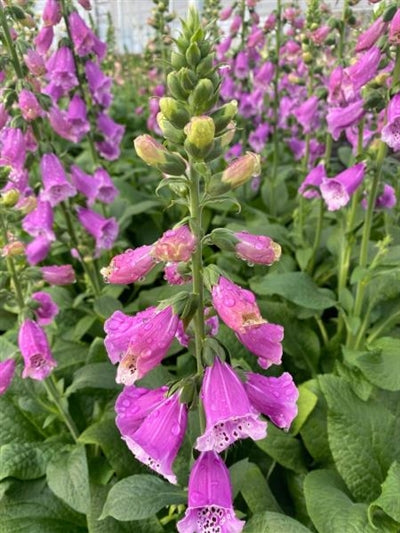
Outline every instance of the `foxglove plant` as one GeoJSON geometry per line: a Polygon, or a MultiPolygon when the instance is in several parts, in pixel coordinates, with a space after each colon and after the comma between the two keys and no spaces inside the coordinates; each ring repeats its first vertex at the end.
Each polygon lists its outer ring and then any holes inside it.
{"type": "MultiPolygon", "coordinates": [[[[225,360],[226,354],[217,337],[216,316],[212,317],[212,307],[229,327],[233,329],[239,341],[256,356],[260,366],[264,368],[281,363],[283,331],[281,326],[267,322],[261,315],[254,294],[236,285],[213,266],[204,266],[203,247],[207,245],[228,246],[245,262],[269,265],[279,259],[281,248],[268,237],[241,231],[235,233],[217,229],[205,236],[203,229],[202,214],[205,207],[224,200],[234,202],[233,191],[260,173],[259,156],[250,152],[229,163],[221,172],[213,173],[211,163],[225,153],[232,138],[237,105],[229,103],[215,109],[219,96],[220,77],[214,63],[214,53],[196,13],[192,9],[171,58],[172,70],[167,77],[168,95],[160,99],[158,122],[165,138],[163,145],[148,135],[138,137],[134,143],[138,155],[147,164],[165,174],[158,188],[168,187],[188,212],[184,220],[166,232],[155,242],[116,256],[102,273],[109,283],[130,283],[141,279],[159,262],[177,266],[176,272],[186,272],[186,280],[182,277],[182,291],[174,297],[147,308],[132,317],[117,310],[105,323],[106,338],[105,344],[111,363],[118,363],[117,381],[125,386],[116,404],[117,424],[124,439],[136,458],[172,482],[177,482],[172,467],[185,433],[187,410],[198,410],[200,422],[200,430],[195,446],[202,454],[198,462],[218,462],[218,471],[226,473],[226,467],[215,453],[223,451],[239,438],[263,439],[266,435],[267,423],[260,418],[263,412],[281,427],[288,427],[296,414],[297,391],[288,374],[282,378],[282,402],[271,400],[279,393],[280,377],[272,384],[270,400],[260,401],[258,390],[268,391],[269,381],[257,383],[257,374],[248,378],[249,393],[238,372],[225,360]],[[165,359],[175,335],[190,351],[193,346],[197,372],[175,383],[169,390],[165,387],[156,391],[137,387],[136,382],[165,359]],[[253,403],[249,394],[257,399],[253,403]]],[[[180,531],[208,530],[208,523],[214,523],[213,512],[195,527],[191,521],[196,512],[208,513],[208,506],[220,506],[219,523],[227,531],[242,531],[243,524],[233,517],[228,478],[221,501],[211,493],[195,502],[190,494],[188,515],[178,526],[180,531]],[[228,530],[221,524],[231,520],[228,530]]],[[[198,468],[194,465],[189,488],[191,495],[198,468]]],[[[213,479],[211,471],[203,477],[213,479]]]]}

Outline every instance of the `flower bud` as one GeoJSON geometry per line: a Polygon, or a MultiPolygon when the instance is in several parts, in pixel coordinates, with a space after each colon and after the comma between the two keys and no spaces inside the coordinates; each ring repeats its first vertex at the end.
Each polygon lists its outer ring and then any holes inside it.
{"type": "Polygon", "coordinates": [[[167,159],[166,160],[167,149],[160,143],[147,134],[145,134],[137,137],[134,142],[135,149],[139,157],[149,165],[151,166],[155,166],[166,163],[167,159]]]}
{"type": "Polygon", "coordinates": [[[105,282],[116,284],[127,284],[139,281],[155,266],[155,259],[151,256],[152,246],[145,245],[133,250],[131,249],[127,250],[123,253],[113,257],[109,266],[101,269],[100,271],[104,278],[105,282]]]}
{"type": "Polygon", "coordinates": [[[188,112],[183,105],[177,102],[174,98],[168,97],[164,97],[160,99],[159,103],[161,111],[166,118],[171,124],[177,128],[182,128],[190,121],[190,116],[188,112]]]}
{"type": "Polygon", "coordinates": [[[185,91],[192,91],[196,85],[198,81],[198,77],[193,70],[192,70],[188,68],[184,67],[180,69],[179,74],[179,79],[182,86],[185,91]]]}
{"type": "Polygon", "coordinates": [[[218,134],[224,130],[231,122],[236,115],[237,114],[238,104],[236,100],[233,100],[228,103],[224,105],[215,112],[210,115],[214,121],[215,125],[216,134],[218,134]]]}
{"type": "Polygon", "coordinates": [[[196,42],[192,42],[186,51],[185,57],[188,64],[191,68],[196,68],[196,67],[199,63],[201,59],[201,53],[198,45],[196,42]]]}
{"type": "Polygon", "coordinates": [[[202,78],[198,83],[195,88],[189,96],[188,101],[193,110],[195,114],[199,114],[203,113],[212,107],[213,103],[213,99],[215,95],[213,83],[208,78],[202,78]]]}
{"type": "Polygon", "coordinates": [[[170,72],[167,77],[167,86],[169,91],[175,99],[185,101],[187,98],[189,93],[183,88],[181,83],[179,79],[178,73],[174,72],[170,72]]]}
{"type": "Polygon", "coordinates": [[[189,261],[196,246],[196,239],[187,226],[184,225],[172,230],[167,230],[159,240],[155,244],[152,253],[156,260],[170,262],[184,262],[189,261]]]}
{"type": "Polygon", "coordinates": [[[166,119],[165,115],[161,112],[159,112],[156,117],[158,125],[163,135],[167,140],[180,145],[184,143],[185,136],[182,130],[177,128],[173,126],[171,122],[166,119]]]}
{"type": "Polygon", "coordinates": [[[10,189],[1,194],[1,204],[6,207],[12,207],[18,202],[20,194],[18,190],[16,189],[10,189]]]}
{"type": "Polygon", "coordinates": [[[14,257],[19,255],[23,255],[25,252],[25,247],[23,243],[20,241],[16,240],[7,244],[2,248],[1,255],[3,257],[14,257]]]}
{"type": "Polygon", "coordinates": [[[242,232],[238,232],[233,235],[240,241],[235,245],[235,250],[237,254],[241,259],[246,261],[250,264],[259,264],[270,265],[279,259],[281,255],[281,247],[270,238],[262,235],[254,235],[244,231],[242,232]]]}
{"type": "Polygon", "coordinates": [[[245,155],[232,162],[224,171],[221,178],[222,183],[231,185],[232,190],[244,184],[252,177],[257,175],[261,172],[259,155],[252,152],[247,152],[245,155]]]}
{"type": "Polygon", "coordinates": [[[211,53],[204,57],[198,65],[196,69],[196,73],[198,76],[205,77],[209,75],[213,69],[214,67],[215,53],[211,53]]]}
{"type": "Polygon", "coordinates": [[[186,150],[193,156],[200,159],[205,157],[212,147],[215,131],[215,126],[212,118],[207,116],[199,116],[197,117],[193,117],[191,121],[186,125],[184,131],[187,137],[186,139],[185,146],[186,150]]]}
{"type": "Polygon", "coordinates": [[[398,45],[400,44],[400,9],[398,9],[392,19],[390,23],[389,30],[389,42],[393,44],[398,45]]]}

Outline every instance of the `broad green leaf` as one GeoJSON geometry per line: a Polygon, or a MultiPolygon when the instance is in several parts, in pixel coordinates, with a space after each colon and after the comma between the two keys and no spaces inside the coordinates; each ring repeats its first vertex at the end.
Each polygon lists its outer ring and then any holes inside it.
{"type": "Polygon", "coordinates": [[[96,316],[92,315],[86,315],[79,320],[76,325],[72,331],[70,336],[71,340],[79,341],[90,329],[97,320],[96,316]]]}
{"type": "Polygon", "coordinates": [[[87,428],[83,432],[79,437],[79,442],[86,444],[92,444],[100,446],[104,454],[118,477],[124,477],[130,474],[137,473],[141,468],[141,464],[135,460],[133,455],[128,448],[126,444],[122,439],[120,434],[115,424],[115,417],[108,416],[87,428]]]}
{"type": "Polygon", "coordinates": [[[103,518],[110,516],[122,521],[146,519],[152,516],[166,506],[186,503],[187,495],[185,491],[178,487],[151,475],[144,474],[131,476],[120,481],[110,489],[101,517],[103,518]]]}
{"type": "Polygon", "coordinates": [[[97,485],[91,485],[91,506],[90,511],[87,517],[89,533],[162,533],[164,530],[155,516],[145,520],[124,522],[120,522],[111,517],[99,520],[100,515],[107,497],[109,487],[97,485]]]}
{"type": "Polygon", "coordinates": [[[18,347],[9,341],[3,336],[5,335],[1,335],[0,338],[0,352],[1,356],[0,360],[2,361],[8,358],[17,352],[18,352],[18,347]]]}
{"type": "Polygon", "coordinates": [[[305,455],[301,441],[289,434],[277,428],[272,424],[268,425],[267,437],[264,439],[255,441],[255,444],[266,453],[271,456],[274,460],[283,466],[295,472],[300,473],[307,471],[304,455],[305,455]]]}
{"type": "Polygon", "coordinates": [[[299,397],[297,401],[298,413],[291,426],[290,431],[291,435],[296,435],[300,430],[307,419],[315,407],[317,403],[318,399],[317,395],[307,388],[307,384],[302,384],[298,387],[299,393],[299,397]]]}
{"type": "Polygon", "coordinates": [[[235,495],[240,491],[250,510],[253,514],[262,512],[267,510],[280,512],[280,508],[274,497],[264,476],[258,466],[248,461],[248,459],[244,459],[230,467],[230,472],[232,483],[235,495]]]}
{"type": "Polygon", "coordinates": [[[130,218],[139,214],[147,212],[157,207],[160,208],[161,202],[156,200],[143,200],[125,208],[122,215],[119,219],[119,223],[121,226],[130,218]]]}
{"type": "Polygon", "coordinates": [[[0,483],[0,494],[4,491],[4,495],[0,500],[0,533],[87,533],[86,522],[83,516],[72,510],[53,494],[46,485],[45,478],[33,481],[4,481],[0,483]]]}
{"type": "Polygon", "coordinates": [[[49,487],[55,494],[73,509],[81,513],[86,514],[89,510],[90,502],[89,475],[86,454],[84,446],[80,445],[66,447],[54,456],[47,467],[46,473],[49,487]]]}
{"type": "MultiPolygon", "coordinates": [[[[308,474],[305,479],[304,488],[308,512],[318,532],[319,533],[376,533],[376,529],[372,528],[368,522],[367,511],[367,505],[362,503],[354,503],[347,494],[346,486],[339,476],[334,471],[326,470],[316,470],[308,474]]],[[[380,533],[389,533],[390,529],[380,529],[380,533]]]]}
{"type": "Polygon", "coordinates": [[[372,351],[365,352],[357,352],[344,349],[344,356],[348,362],[360,369],[370,382],[378,387],[391,391],[400,391],[400,355],[399,350],[400,340],[396,338],[386,337],[380,339],[371,345],[372,351]]]}
{"type": "Polygon", "coordinates": [[[376,508],[380,508],[389,516],[400,524],[400,462],[394,462],[389,469],[388,474],[382,485],[382,491],[380,496],[373,502],[371,504],[368,511],[373,521],[373,515],[376,508]]]}
{"type": "Polygon", "coordinates": [[[46,467],[52,455],[62,447],[62,444],[58,442],[28,442],[16,443],[12,442],[4,445],[0,447],[0,480],[10,476],[22,480],[36,479],[44,475],[46,471],[46,467]]]}
{"type": "Polygon", "coordinates": [[[299,522],[288,516],[279,513],[271,512],[264,512],[266,513],[256,515],[251,518],[246,525],[242,533],[310,533],[309,529],[299,522]]]}
{"type": "Polygon", "coordinates": [[[122,306],[118,299],[106,294],[95,299],[93,307],[94,311],[102,318],[105,319],[109,318],[116,310],[121,310],[122,306]]]}
{"type": "Polygon", "coordinates": [[[0,331],[7,331],[13,328],[17,325],[17,320],[18,318],[16,314],[10,312],[3,309],[0,309],[0,331]]]}
{"type": "Polygon", "coordinates": [[[120,386],[115,381],[115,368],[108,362],[100,362],[98,363],[93,363],[85,365],[75,372],[72,383],[66,391],[66,394],[70,394],[84,388],[115,389],[120,389],[120,386]]]}
{"type": "Polygon", "coordinates": [[[11,397],[9,394],[0,397],[0,446],[9,443],[16,443],[38,441],[42,437],[36,428],[29,420],[14,404],[11,397]]]}
{"type": "Polygon", "coordinates": [[[253,278],[250,282],[250,288],[258,294],[265,295],[279,295],[300,306],[310,309],[321,310],[335,306],[335,301],[331,295],[328,295],[326,290],[319,288],[308,274],[301,272],[285,272],[287,273],[273,274],[260,278],[253,278]]]}
{"type": "Polygon", "coordinates": [[[78,364],[81,364],[85,362],[87,354],[87,346],[82,343],[74,342],[60,338],[58,339],[56,338],[53,349],[53,355],[58,363],[57,370],[78,364]]]}
{"type": "Polygon", "coordinates": [[[357,501],[369,502],[379,497],[381,486],[393,461],[400,459],[400,441],[398,437],[398,422],[393,414],[380,403],[373,400],[363,401],[353,392],[350,384],[343,379],[330,375],[325,375],[319,378],[320,385],[328,403],[328,432],[331,451],[335,462],[336,468],[357,501]]]}

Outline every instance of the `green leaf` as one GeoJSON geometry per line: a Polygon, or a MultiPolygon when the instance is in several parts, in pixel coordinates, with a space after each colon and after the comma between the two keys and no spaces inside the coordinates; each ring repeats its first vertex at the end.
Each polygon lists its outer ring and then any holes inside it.
{"type": "Polygon", "coordinates": [[[13,355],[18,352],[18,348],[17,346],[13,344],[4,337],[4,335],[0,335],[0,348],[1,360],[5,360],[13,355]]]}
{"type": "Polygon", "coordinates": [[[389,469],[388,474],[382,485],[382,491],[380,496],[375,501],[371,503],[368,512],[369,516],[373,519],[373,515],[376,508],[380,508],[389,516],[400,524],[400,462],[394,462],[389,469]]]}
{"type": "Polygon", "coordinates": [[[47,467],[47,478],[50,489],[61,499],[76,511],[86,514],[89,510],[90,503],[89,474],[85,449],[83,445],[67,446],[54,456],[47,467]]]}
{"type": "Polygon", "coordinates": [[[0,447],[0,479],[12,477],[22,480],[36,479],[44,475],[46,471],[46,467],[52,455],[59,450],[62,444],[58,442],[26,442],[22,443],[9,443],[0,447]]]}
{"type": "Polygon", "coordinates": [[[124,210],[122,215],[119,219],[119,223],[121,226],[132,217],[142,213],[145,213],[155,208],[159,208],[161,204],[160,201],[152,200],[144,200],[132,205],[128,205],[124,210]]]}
{"type": "Polygon", "coordinates": [[[178,487],[151,475],[144,474],[131,476],[120,481],[112,487],[105,503],[101,518],[111,516],[119,520],[125,521],[130,520],[140,520],[150,517],[166,506],[186,503],[187,495],[185,491],[178,487]]]}
{"type": "Polygon", "coordinates": [[[40,440],[42,436],[34,426],[18,408],[13,404],[11,395],[7,395],[0,397],[0,444],[3,445],[9,443],[19,443],[36,441],[40,440]]]}
{"type": "Polygon", "coordinates": [[[66,393],[68,395],[81,389],[85,388],[114,389],[119,390],[120,386],[115,381],[115,368],[108,362],[100,362],[98,363],[94,363],[88,364],[82,367],[74,373],[72,384],[67,388],[66,393]]]}
{"type": "Polygon", "coordinates": [[[86,315],[80,319],[76,324],[71,335],[71,340],[79,341],[89,330],[97,320],[96,316],[90,315],[86,315]]]}
{"type": "Polygon", "coordinates": [[[137,473],[141,466],[139,462],[135,460],[133,455],[128,448],[126,444],[122,439],[120,434],[115,424],[115,416],[105,416],[103,419],[88,427],[79,437],[79,442],[86,444],[92,444],[100,446],[104,454],[118,477],[123,477],[133,473],[137,473]]]}
{"type": "Polygon", "coordinates": [[[304,456],[304,451],[301,442],[297,439],[284,431],[277,428],[273,425],[269,423],[268,428],[267,437],[264,439],[255,441],[255,444],[266,453],[271,456],[274,460],[283,466],[297,473],[302,473],[307,471],[304,456]]]}
{"type": "Polygon", "coordinates": [[[0,494],[4,492],[3,496],[0,500],[0,533],[87,533],[86,522],[83,517],[71,509],[55,496],[48,488],[44,478],[36,481],[3,481],[0,485],[0,494]]]}
{"type": "Polygon", "coordinates": [[[290,431],[291,435],[296,435],[300,430],[307,419],[315,407],[317,403],[318,399],[317,395],[307,388],[307,385],[303,383],[298,387],[299,393],[299,397],[297,401],[298,413],[291,426],[290,431]]]}
{"type": "Polygon", "coordinates": [[[243,533],[310,533],[310,530],[299,522],[283,514],[272,512],[264,512],[266,513],[254,515],[244,528],[243,533]]]}
{"type": "Polygon", "coordinates": [[[139,521],[119,522],[111,517],[99,520],[100,515],[107,497],[109,487],[95,485],[91,485],[91,508],[87,518],[88,524],[88,529],[89,533],[156,533],[162,533],[164,530],[156,518],[154,517],[144,520],[139,521]]]}
{"type": "Polygon", "coordinates": [[[388,337],[380,339],[371,345],[372,351],[365,352],[353,351],[346,349],[343,350],[346,361],[360,369],[370,382],[378,387],[391,391],[400,391],[400,372],[399,339],[388,337]]]}
{"type": "Polygon", "coordinates": [[[374,529],[368,524],[367,509],[367,505],[360,503],[354,503],[347,494],[347,490],[345,485],[339,476],[335,472],[327,470],[318,470],[309,473],[305,478],[304,489],[308,512],[318,532],[319,533],[342,533],[350,531],[365,533],[373,533],[374,529]]]}
{"type": "Polygon", "coordinates": [[[110,317],[112,313],[113,313],[117,310],[121,310],[122,306],[118,299],[112,296],[105,294],[95,299],[93,307],[94,311],[102,318],[106,319],[110,317]]]}
{"type": "Polygon", "coordinates": [[[379,497],[381,485],[385,478],[388,470],[393,461],[400,459],[400,441],[398,437],[398,422],[393,414],[380,403],[373,400],[363,401],[353,392],[350,384],[343,379],[330,375],[325,375],[319,378],[319,382],[328,404],[328,432],[331,451],[335,462],[336,468],[357,501],[369,502],[379,497]]]}
{"type": "Polygon", "coordinates": [[[260,278],[253,278],[250,282],[251,289],[257,293],[263,295],[279,295],[298,305],[309,309],[320,310],[335,306],[335,301],[332,296],[328,295],[326,290],[319,288],[308,274],[301,272],[287,272],[278,274],[269,274],[268,276],[260,278]]]}

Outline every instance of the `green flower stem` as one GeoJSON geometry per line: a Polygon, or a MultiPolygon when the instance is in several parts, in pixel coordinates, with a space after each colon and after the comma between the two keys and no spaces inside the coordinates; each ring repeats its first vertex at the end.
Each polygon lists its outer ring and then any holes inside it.
{"type": "Polygon", "coordinates": [[[325,148],[324,161],[326,172],[329,173],[330,163],[332,150],[333,140],[331,134],[327,131],[325,142],[325,148]]]}
{"type": "Polygon", "coordinates": [[[373,342],[391,323],[395,323],[399,318],[400,320],[400,311],[397,312],[382,320],[377,323],[371,330],[371,332],[367,339],[368,343],[369,344],[373,342]]]}
{"type": "Polygon", "coordinates": [[[6,15],[3,7],[0,4],[0,10],[1,26],[2,26],[7,47],[10,54],[14,69],[19,79],[23,79],[23,73],[21,65],[18,58],[17,52],[14,46],[13,40],[12,40],[8,24],[6,15]]]}
{"type": "MultiPolygon", "coordinates": [[[[18,306],[20,311],[20,315],[22,315],[25,306],[22,288],[20,284],[18,274],[12,257],[7,257],[6,260],[7,267],[13,286],[18,306]]],[[[5,245],[8,241],[7,230],[5,220],[0,210],[0,222],[1,232],[5,245]]]]}
{"type": "Polygon", "coordinates": [[[92,274],[91,270],[79,251],[79,242],[76,235],[68,207],[63,201],[60,205],[66,222],[68,233],[70,236],[73,245],[79,254],[82,265],[85,272],[87,276],[95,296],[99,296],[101,292],[98,279],[96,273],[92,274]]]}
{"type": "Polygon", "coordinates": [[[325,207],[324,201],[321,197],[319,200],[319,211],[316,230],[312,249],[312,253],[307,267],[307,271],[312,274],[314,268],[316,256],[320,244],[321,238],[325,207]]]}
{"type": "MultiPolygon", "coordinates": [[[[78,80],[78,84],[80,95],[86,106],[89,111],[90,108],[90,103],[86,97],[87,92],[82,85],[79,68],[79,62],[75,53],[73,46],[71,48],[76,74],[78,80]]],[[[89,145],[93,163],[96,167],[99,163],[98,156],[95,146],[91,129],[87,134],[87,138],[89,142],[89,145]]],[[[61,0],[63,18],[68,36],[72,46],[73,44],[72,36],[67,15],[66,4],[66,0],[61,0]]]]}
{"type": "MultiPolygon", "coordinates": [[[[191,169],[190,174],[189,206],[190,216],[190,225],[192,233],[195,235],[197,243],[195,251],[192,256],[192,267],[193,291],[197,298],[197,309],[193,319],[194,326],[195,346],[195,353],[197,365],[197,371],[199,375],[203,375],[203,364],[202,357],[203,345],[205,337],[204,316],[204,293],[203,270],[202,245],[203,232],[202,227],[202,209],[200,205],[200,186],[199,175],[194,166],[193,161],[189,159],[191,169]]],[[[201,432],[205,432],[204,415],[202,408],[199,408],[201,432]]]]}
{"type": "Polygon", "coordinates": [[[276,204],[274,200],[278,167],[279,151],[279,137],[278,132],[279,110],[279,64],[279,57],[281,41],[281,28],[282,24],[281,17],[282,5],[281,0],[277,0],[277,20],[275,44],[276,65],[273,83],[274,92],[273,105],[273,115],[274,119],[273,130],[273,144],[274,148],[273,157],[273,164],[271,184],[271,200],[270,204],[271,208],[271,214],[275,216],[275,206],[276,204]]]}
{"type": "Polygon", "coordinates": [[[341,20],[340,33],[339,39],[338,54],[339,64],[342,64],[344,59],[344,48],[346,28],[347,11],[349,6],[349,0],[344,0],[341,20]]]}
{"type": "Polygon", "coordinates": [[[69,430],[74,441],[78,443],[79,432],[73,420],[70,415],[67,407],[63,403],[63,399],[60,394],[55,382],[54,376],[50,375],[47,379],[43,380],[43,383],[49,396],[57,408],[59,414],[63,420],[65,424],[69,430]]]}

